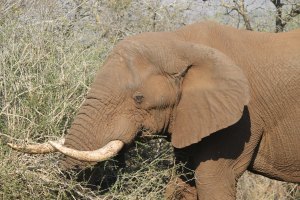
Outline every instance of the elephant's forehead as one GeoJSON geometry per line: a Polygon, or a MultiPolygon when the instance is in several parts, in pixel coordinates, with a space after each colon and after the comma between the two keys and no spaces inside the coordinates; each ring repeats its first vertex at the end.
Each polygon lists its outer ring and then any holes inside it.
{"type": "Polygon", "coordinates": [[[157,73],[151,63],[150,63],[145,60],[141,59],[132,58],[126,61],[127,63],[125,66],[125,70],[128,71],[129,76],[130,78],[127,83],[128,83],[126,87],[129,89],[133,89],[134,90],[141,86],[145,81],[145,80],[149,79],[150,76],[157,73]]]}
{"type": "Polygon", "coordinates": [[[164,55],[173,53],[172,54],[177,53],[176,47],[176,43],[181,39],[177,37],[174,33],[170,32],[147,32],[149,33],[144,33],[133,36],[126,37],[126,38],[118,43],[114,49],[114,51],[124,56],[125,57],[129,57],[133,55],[139,55],[146,58],[147,59],[152,61],[161,56],[166,56],[164,55]]]}
{"type": "Polygon", "coordinates": [[[101,78],[108,77],[114,80],[114,84],[116,84],[123,90],[135,90],[142,85],[144,81],[148,79],[152,75],[158,73],[152,65],[152,64],[138,54],[134,54],[123,51],[114,51],[112,55],[110,55],[106,61],[101,74],[101,78]]]}
{"type": "Polygon", "coordinates": [[[182,70],[182,67],[186,67],[189,63],[182,53],[178,49],[178,48],[182,42],[180,43],[181,39],[177,37],[173,34],[166,32],[161,33],[147,33],[141,34],[127,38],[122,41],[114,48],[114,52],[122,57],[124,63],[126,63],[130,67],[136,67],[143,68],[144,71],[147,68],[151,68],[152,72],[161,74],[165,73],[172,74],[177,73],[182,70]]]}

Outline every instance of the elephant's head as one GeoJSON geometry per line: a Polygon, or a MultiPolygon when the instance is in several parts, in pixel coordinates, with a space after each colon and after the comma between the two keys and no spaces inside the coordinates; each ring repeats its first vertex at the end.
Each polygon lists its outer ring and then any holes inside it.
{"type": "Polygon", "coordinates": [[[173,147],[182,148],[198,142],[203,138],[216,131],[231,125],[240,119],[244,106],[249,102],[249,94],[248,83],[241,69],[232,61],[218,50],[196,43],[187,42],[175,32],[166,32],[164,33],[146,33],[124,39],[114,49],[97,75],[85,100],[73,122],[63,145],[54,142],[41,145],[46,148],[45,153],[56,149],[66,155],[61,163],[64,168],[71,168],[75,166],[83,167],[88,162],[94,162],[108,158],[114,155],[126,145],[132,142],[137,135],[145,130],[149,133],[159,133],[170,134],[173,147]]]}

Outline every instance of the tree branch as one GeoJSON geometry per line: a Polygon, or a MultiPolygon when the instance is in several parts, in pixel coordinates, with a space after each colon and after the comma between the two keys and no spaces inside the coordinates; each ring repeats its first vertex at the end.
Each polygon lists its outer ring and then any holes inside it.
{"type": "Polygon", "coordinates": [[[293,5],[292,8],[288,14],[284,17],[283,16],[282,10],[284,5],[281,1],[282,0],[271,0],[271,1],[274,5],[276,8],[276,28],[275,32],[282,32],[289,21],[290,21],[295,17],[300,14],[300,4],[293,5]]]}
{"type": "Polygon", "coordinates": [[[290,20],[300,14],[300,4],[297,4],[297,6],[296,4],[294,8],[293,6],[289,14],[287,15],[286,22],[290,21],[290,20]]]}
{"type": "Polygon", "coordinates": [[[250,20],[248,15],[247,10],[245,7],[245,5],[244,0],[235,0],[233,1],[234,5],[230,5],[224,2],[224,0],[220,1],[222,2],[221,5],[226,8],[230,10],[229,12],[234,11],[235,11],[240,15],[242,16],[245,25],[247,30],[251,30],[252,31],[253,29],[251,25],[250,20]]]}

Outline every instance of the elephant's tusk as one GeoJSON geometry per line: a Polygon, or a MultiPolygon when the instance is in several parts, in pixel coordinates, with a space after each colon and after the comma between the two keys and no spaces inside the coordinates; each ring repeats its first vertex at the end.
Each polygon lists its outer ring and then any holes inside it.
{"type": "Polygon", "coordinates": [[[59,143],[51,141],[48,142],[58,151],[69,157],[82,161],[93,162],[98,162],[106,160],[113,157],[123,148],[124,144],[121,140],[115,140],[108,143],[103,147],[99,149],[91,151],[82,151],[73,149],[66,147],[59,143]]]}
{"type": "MultiPolygon", "coordinates": [[[[36,144],[22,145],[11,143],[7,143],[7,145],[11,147],[11,148],[25,153],[34,154],[45,154],[55,152],[57,151],[53,146],[48,143],[50,142],[46,142],[41,144],[36,144]]],[[[57,144],[64,144],[65,139],[63,138],[56,141],[57,144]]]]}

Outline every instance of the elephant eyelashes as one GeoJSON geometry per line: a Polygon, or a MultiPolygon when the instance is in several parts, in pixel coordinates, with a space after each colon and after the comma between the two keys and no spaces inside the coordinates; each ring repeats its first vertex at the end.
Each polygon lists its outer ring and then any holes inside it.
{"type": "Polygon", "coordinates": [[[140,104],[143,102],[144,97],[142,93],[138,92],[133,95],[133,100],[134,98],[135,103],[140,104]]]}

